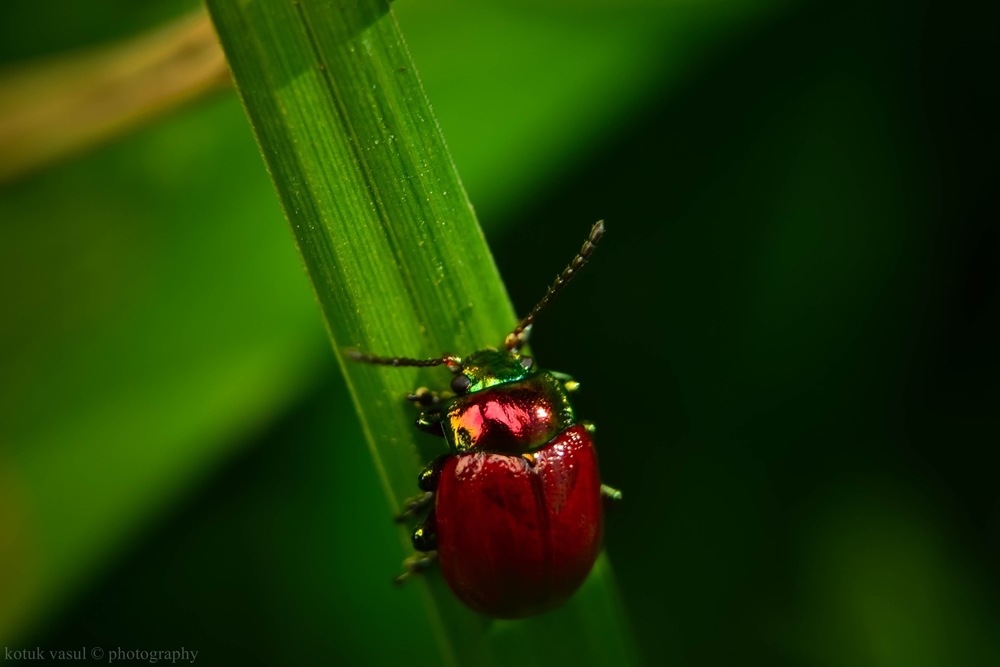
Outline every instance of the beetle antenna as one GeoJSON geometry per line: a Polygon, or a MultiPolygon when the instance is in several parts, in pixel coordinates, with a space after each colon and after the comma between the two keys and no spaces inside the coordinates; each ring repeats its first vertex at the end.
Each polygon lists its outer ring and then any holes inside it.
{"type": "Polygon", "coordinates": [[[375,365],[381,365],[397,367],[405,366],[418,367],[428,367],[445,365],[455,373],[462,368],[462,359],[454,355],[445,355],[439,358],[427,359],[419,359],[399,357],[384,357],[368,354],[352,349],[346,349],[345,354],[354,361],[375,365]]]}
{"type": "Polygon", "coordinates": [[[505,339],[505,346],[507,350],[515,350],[521,347],[526,337],[521,335],[532,325],[536,316],[575,275],[587,262],[595,249],[605,230],[604,221],[602,220],[594,224],[587,239],[579,252],[558,277],[541,300],[534,308],[505,339]]]}

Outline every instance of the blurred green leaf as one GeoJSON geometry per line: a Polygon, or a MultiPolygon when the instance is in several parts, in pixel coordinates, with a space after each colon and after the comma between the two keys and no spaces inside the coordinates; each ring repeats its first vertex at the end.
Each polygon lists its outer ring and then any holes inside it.
{"type": "Polygon", "coordinates": [[[3,190],[0,206],[0,300],[4,305],[0,336],[0,475],[8,479],[1,497],[0,571],[23,592],[0,596],[0,637],[5,638],[57,607],[155,516],[228,455],[245,437],[278,416],[316,380],[316,359],[324,354],[320,324],[287,234],[277,222],[281,216],[236,102],[230,98],[176,118],[90,157],[3,190]]]}
{"type": "MultiPolygon", "coordinates": [[[[621,140],[622,129],[642,121],[650,103],[690,83],[727,45],[781,13],[804,3],[799,0],[703,0],[695,3],[666,0],[511,1],[403,0],[393,5],[429,95],[467,189],[485,228],[512,216],[578,169],[580,160],[621,140]]],[[[609,176],[619,165],[607,164],[609,176]]],[[[594,218],[605,217],[604,211],[594,211],[594,218]]]]}
{"type": "Polygon", "coordinates": [[[997,664],[1000,654],[991,605],[973,578],[983,575],[978,566],[959,554],[952,530],[937,523],[938,509],[891,479],[856,474],[832,484],[818,500],[813,523],[803,531],[798,578],[802,613],[789,622],[790,629],[781,637],[791,653],[797,653],[811,663],[836,666],[869,665],[876,667],[932,667],[951,664],[997,664]]]}

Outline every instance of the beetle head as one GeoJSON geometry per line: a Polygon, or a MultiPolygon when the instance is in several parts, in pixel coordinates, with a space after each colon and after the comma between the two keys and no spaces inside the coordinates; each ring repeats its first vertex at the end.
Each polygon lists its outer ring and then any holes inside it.
{"type": "Polygon", "coordinates": [[[486,349],[474,353],[465,358],[461,366],[455,370],[457,374],[450,384],[454,392],[460,395],[476,392],[497,385],[517,381],[525,378],[532,372],[534,363],[532,358],[514,351],[486,349]]]}

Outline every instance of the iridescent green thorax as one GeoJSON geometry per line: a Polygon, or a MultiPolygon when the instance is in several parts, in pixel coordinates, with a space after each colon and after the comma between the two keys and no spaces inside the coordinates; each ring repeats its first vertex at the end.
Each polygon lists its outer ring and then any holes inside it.
{"type": "Polygon", "coordinates": [[[450,399],[443,411],[441,424],[446,438],[456,452],[480,451],[516,455],[529,453],[545,445],[575,423],[573,411],[563,384],[547,372],[524,372],[522,379],[495,384],[489,388],[450,399]]]}
{"type": "Polygon", "coordinates": [[[486,349],[474,353],[465,359],[462,365],[462,373],[471,379],[471,384],[467,390],[468,395],[493,386],[522,380],[529,375],[529,370],[524,367],[521,355],[511,351],[486,349]]]}

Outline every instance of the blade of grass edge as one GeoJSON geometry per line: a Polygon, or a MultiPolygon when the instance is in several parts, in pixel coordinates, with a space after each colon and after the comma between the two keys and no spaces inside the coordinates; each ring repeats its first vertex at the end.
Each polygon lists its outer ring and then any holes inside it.
{"type": "MultiPolygon", "coordinates": [[[[396,24],[385,1],[278,3],[255,0],[207,0],[236,84],[318,298],[334,348],[350,388],[386,493],[393,507],[413,492],[415,476],[422,464],[412,410],[400,397],[418,385],[441,386],[449,375],[442,369],[393,369],[345,363],[342,348],[353,347],[377,354],[429,357],[499,345],[516,320],[514,312],[396,24]]],[[[488,635],[491,622],[463,608],[437,576],[424,587],[429,619],[436,630],[444,662],[456,664],[494,663],[488,635]]],[[[587,617],[615,617],[616,611],[604,608],[587,617]]],[[[405,533],[400,530],[401,548],[409,549],[405,533]]],[[[575,635],[585,636],[588,628],[580,624],[575,635]]],[[[615,631],[624,637],[619,613],[615,631]]],[[[609,597],[592,596],[591,606],[609,597]]]]}

